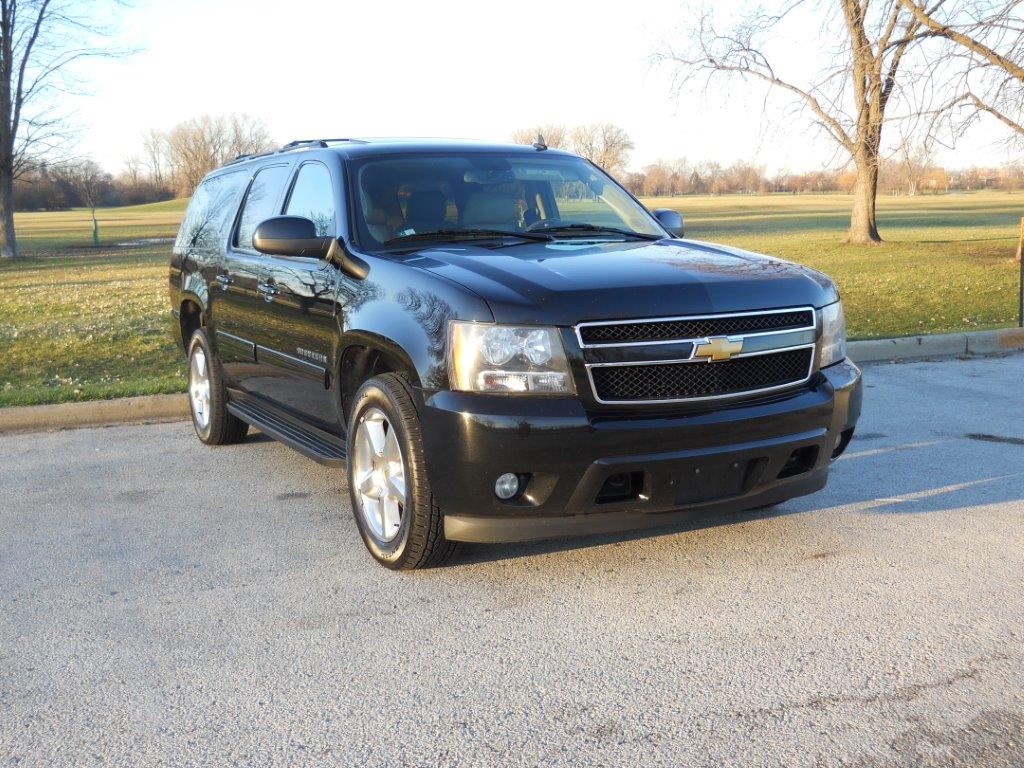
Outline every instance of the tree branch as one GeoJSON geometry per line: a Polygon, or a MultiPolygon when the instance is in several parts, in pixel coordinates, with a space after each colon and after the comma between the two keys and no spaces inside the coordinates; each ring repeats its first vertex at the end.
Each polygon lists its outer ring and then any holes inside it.
{"type": "Polygon", "coordinates": [[[1009,58],[997,52],[977,39],[958,31],[934,18],[931,14],[912,0],[899,0],[899,2],[913,14],[917,21],[939,35],[945,37],[982,57],[991,64],[1003,69],[1024,84],[1024,68],[1009,58]]]}

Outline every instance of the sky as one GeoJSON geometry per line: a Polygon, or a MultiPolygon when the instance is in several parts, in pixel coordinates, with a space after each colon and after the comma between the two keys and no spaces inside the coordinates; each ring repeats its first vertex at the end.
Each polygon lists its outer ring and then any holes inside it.
{"type": "MultiPolygon", "coordinates": [[[[363,0],[359,2],[184,0],[136,0],[101,22],[111,30],[110,43],[135,52],[122,58],[88,61],[77,73],[82,81],[81,94],[64,97],[79,136],[78,154],[92,156],[113,173],[123,168],[125,157],[141,153],[142,132],[150,128],[166,129],[187,118],[204,114],[244,113],[263,120],[276,140],[353,136],[420,136],[507,140],[514,129],[547,122],[574,124],[608,121],[624,127],[636,144],[629,167],[638,168],[661,157],[713,160],[725,165],[740,160],[766,165],[769,172],[810,170],[835,161],[835,147],[803,118],[793,116],[790,99],[782,94],[770,96],[740,83],[691,83],[675,94],[669,68],[653,62],[653,54],[685,36],[695,14],[679,0],[504,2],[363,0]]],[[[982,125],[937,158],[952,167],[1002,163],[1013,158],[995,125],[982,125]]],[[[791,40],[777,41],[781,65],[795,71],[808,66],[808,48],[816,33],[812,21],[791,40]]],[[[718,0],[719,9],[736,3],[718,0]]]]}

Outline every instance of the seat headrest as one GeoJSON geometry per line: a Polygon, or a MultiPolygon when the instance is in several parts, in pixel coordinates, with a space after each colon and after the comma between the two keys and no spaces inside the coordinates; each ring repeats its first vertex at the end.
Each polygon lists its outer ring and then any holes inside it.
{"type": "Polygon", "coordinates": [[[518,225],[519,213],[514,196],[510,193],[495,191],[480,191],[473,194],[467,199],[462,217],[462,226],[467,227],[513,229],[518,225]]]}

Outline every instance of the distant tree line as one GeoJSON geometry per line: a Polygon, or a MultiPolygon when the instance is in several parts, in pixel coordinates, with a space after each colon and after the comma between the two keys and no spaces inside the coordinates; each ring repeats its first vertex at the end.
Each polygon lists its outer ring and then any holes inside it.
{"type": "Polygon", "coordinates": [[[126,158],[123,171],[116,175],[100,170],[92,160],[75,159],[57,163],[33,162],[14,182],[13,198],[15,210],[58,210],[81,206],[92,207],[92,200],[98,207],[139,204],[189,196],[207,173],[239,155],[270,150],[274,145],[263,122],[245,115],[203,116],[182,122],[167,131],[149,130],[143,137],[141,151],[126,158]],[[91,184],[83,185],[83,178],[91,179],[91,184]],[[87,195],[82,191],[87,187],[92,191],[87,195]]]}
{"type": "MultiPolygon", "coordinates": [[[[195,185],[207,172],[239,154],[239,145],[227,141],[227,148],[215,149],[217,132],[209,129],[208,117],[180,124],[167,133],[152,131],[145,134],[145,155],[128,157],[123,171],[116,175],[105,172],[89,159],[55,164],[38,163],[14,183],[15,208],[21,211],[62,210],[74,207],[101,207],[144,204],[192,194],[195,185]]],[[[803,194],[853,192],[857,174],[852,168],[768,173],[764,165],[740,160],[727,166],[712,161],[660,160],[635,171],[624,171],[633,143],[624,131],[594,133],[598,138],[582,148],[566,138],[572,131],[550,126],[539,129],[550,146],[563,146],[593,159],[612,173],[636,196],[647,197],[710,194],[714,195],[768,193],[803,194]],[[610,142],[600,136],[615,137],[610,142]]],[[[1024,191],[1024,163],[948,170],[935,163],[931,152],[923,147],[911,147],[880,163],[878,189],[883,195],[912,195],[988,189],[1024,191]]],[[[537,128],[517,131],[513,138],[531,144],[538,134],[537,128]]],[[[263,133],[257,142],[242,147],[261,152],[272,145],[263,133]]]]}
{"type": "MultiPolygon", "coordinates": [[[[82,162],[51,165],[41,163],[26,173],[14,183],[14,204],[17,211],[35,211],[58,210],[86,206],[87,202],[79,184],[82,162]]],[[[115,176],[101,170],[96,183],[99,207],[133,205],[170,199],[175,196],[172,187],[141,177],[132,178],[127,172],[115,176]]]]}
{"type": "MultiPolygon", "coordinates": [[[[853,193],[856,183],[856,171],[852,169],[829,169],[795,173],[786,171],[768,174],[764,166],[746,162],[738,162],[725,166],[712,162],[690,163],[683,159],[674,161],[659,161],[621,176],[620,180],[634,195],[647,197],[698,194],[738,194],[771,193],[807,194],[820,193],[853,193]]],[[[895,158],[880,161],[878,189],[881,194],[909,196],[984,189],[1015,191],[1024,190],[1024,163],[1014,163],[996,167],[974,167],[957,170],[948,170],[935,164],[921,165],[895,158]]]]}
{"type": "Polygon", "coordinates": [[[617,176],[623,172],[627,166],[634,144],[624,129],[610,123],[597,123],[585,125],[571,126],[552,123],[514,130],[511,137],[514,143],[531,144],[541,139],[547,147],[566,149],[591,160],[610,173],[617,176]]]}
{"type": "MultiPolygon", "coordinates": [[[[514,131],[511,136],[515,143],[530,144],[542,137],[546,146],[567,149],[591,160],[613,175],[636,196],[650,197],[698,194],[734,194],[779,193],[803,194],[834,192],[852,193],[856,190],[858,171],[851,162],[846,168],[797,172],[781,171],[769,174],[764,165],[740,160],[727,166],[711,161],[691,162],[686,159],[660,160],[633,171],[626,171],[634,143],[625,130],[608,122],[574,127],[557,124],[543,124],[514,131]]],[[[890,155],[879,159],[877,189],[884,194],[913,196],[919,194],[982,189],[1024,190],[1024,162],[993,168],[979,167],[950,171],[936,164],[933,143],[915,143],[908,138],[890,155]]]]}

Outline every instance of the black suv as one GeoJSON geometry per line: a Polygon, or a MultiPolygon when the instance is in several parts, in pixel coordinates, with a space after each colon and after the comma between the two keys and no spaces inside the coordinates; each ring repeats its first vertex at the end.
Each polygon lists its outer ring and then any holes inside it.
{"type": "Polygon", "coordinates": [[[860,372],[846,357],[843,312],[834,283],[811,269],[737,249],[684,239],[680,214],[670,210],[649,211],[599,168],[582,158],[543,145],[513,146],[440,141],[339,139],[294,142],[275,152],[239,158],[205,177],[190,203],[173,249],[169,293],[182,346],[188,352],[188,388],[196,433],[205,444],[218,445],[242,440],[250,425],[324,464],[346,468],[355,520],[371,554],[389,568],[414,568],[443,562],[459,541],[496,542],[629,529],[766,506],[823,488],[830,464],[848,445],[862,404],[860,372]]]}

